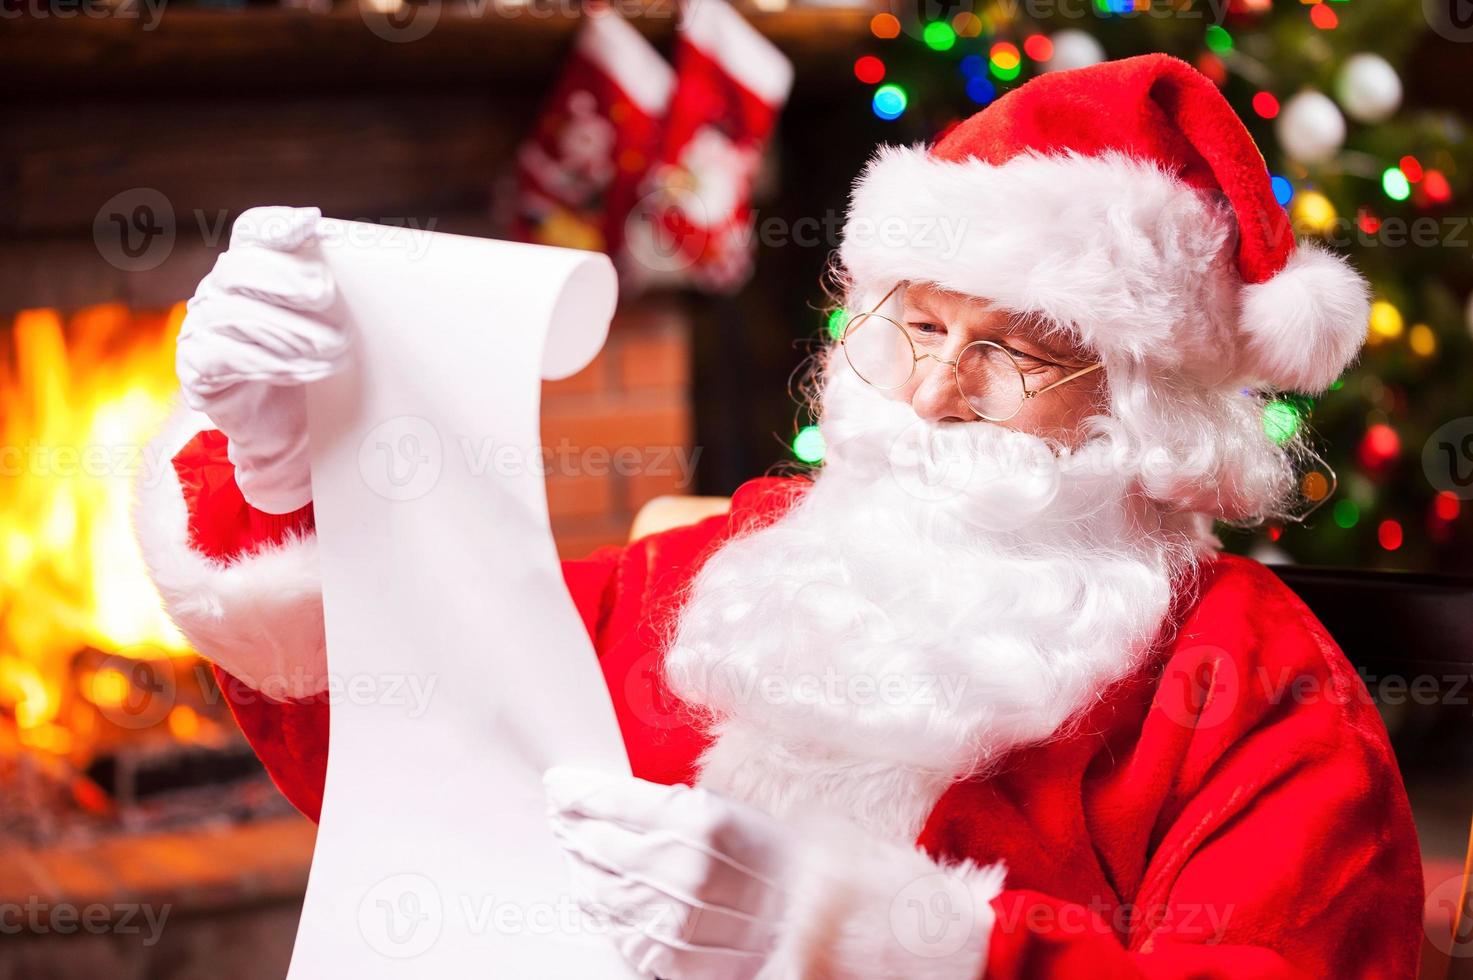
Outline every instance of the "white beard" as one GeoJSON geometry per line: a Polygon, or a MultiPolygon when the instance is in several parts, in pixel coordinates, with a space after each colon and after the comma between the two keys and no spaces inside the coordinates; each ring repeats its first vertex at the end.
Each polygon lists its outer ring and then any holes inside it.
{"type": "Polygon", "coordinates": [[[664,662],[671,690],[708,717],[713,743],[702,758],[700,783],[787,819],[814,810],[836,811],[884,838],[913,842],[940,794],[956,779],[986,772],[1010,749],[1046,740],[1143,661],[1169,609],[1174,576],[1192,552],[1181,530],[1131,490],[1132,478],[1103,439],[1058,456],[1039,438],[984,423],[934,425],[918,418],[910,407],[863,385],[842,362],[830,370],[823,397],[826,461],[811,490],[778,522],[729,542],[710,558],[693,582],[664,662]]]}

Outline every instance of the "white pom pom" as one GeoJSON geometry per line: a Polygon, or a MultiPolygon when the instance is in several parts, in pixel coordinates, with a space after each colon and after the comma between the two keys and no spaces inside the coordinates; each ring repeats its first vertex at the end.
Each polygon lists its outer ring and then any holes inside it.
{"type": "Polygon", "coordinates": [[[1247,370],[1255,379],[1282,389],[1312,393],[1324,390],[1350,365],[1365,341],[1370,307],[1369,289],[1364,279],[1342,258],[1315,246],[1302,244],[1283,269],[1269,281],[1244,287],[1240,324],[1248,346],[1247,370]]]}

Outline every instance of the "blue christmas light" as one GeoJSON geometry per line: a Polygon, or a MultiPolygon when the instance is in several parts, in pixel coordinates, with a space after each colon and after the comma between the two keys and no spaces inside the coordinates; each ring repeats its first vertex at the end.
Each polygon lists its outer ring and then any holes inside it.
{"type": "Polygon", "coordinates": [[[979,105],[987,105],[996,98],[997,92],[995,86],[987,77],[971,77],[966,84],[966,94],[971,100],[979,105]]]}
{"type": "Polygon", "coordinates": [[[1286,207],[1290,202],[1294,194],[1294,188],[1290,181],[1282,176],[1274,175],[1271,181],[1272,189],[1275,197],[1279,204],[1286,207]]]}
{"type": "Polygon", "coordinates": [[[903,114],[907,108],[908,100],[905,91],[897,85],[889,84],[881,86],[875,91],[872,102],[872,108],[876,116],[885,120],[894,120],[903,114]]]}

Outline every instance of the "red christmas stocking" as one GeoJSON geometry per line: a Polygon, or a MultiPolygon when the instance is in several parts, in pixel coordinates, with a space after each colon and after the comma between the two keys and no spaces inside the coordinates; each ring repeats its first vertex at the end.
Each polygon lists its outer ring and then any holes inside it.
{"type": "Polygon", "coordinates": [[[723,0],[686,0],[675,48],[676,88],[666,123],[660,159],[646,183],[647,192],[630,218],[622,264],[627,278],[636,285],[674,281],[715,292],[728,292],[742,285],[752,272],[752,218],[750,199],[754,176],[792,83],[793,69],[787,58],[723,0]]]}
{"type": "Polygon", "coordinates": [[[674,71],[636,29],[613,12],[589,13],[562,76],[545,103],[535,129],[519,150],[516,168],[512,235],[520,241],[618,253],[628,215],[637,198],[640,186],[659,149],[661,128],[674,85],[674,71]]]}

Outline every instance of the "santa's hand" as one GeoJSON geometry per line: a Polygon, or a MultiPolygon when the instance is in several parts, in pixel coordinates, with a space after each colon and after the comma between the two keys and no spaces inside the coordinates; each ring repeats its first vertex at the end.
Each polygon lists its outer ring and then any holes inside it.
{"type": "Polygon", "coordinates": [[[709,791],[560,767],[548,770],[545,779],[555,835],[573,859],[575,897],[596,920],[611,920],[619,952],[642,974],[673,980],[792,980],[819,975],[844,980],[973,980],[983,972],[994,916],[990,902],[1002,889],[1004,870],[1000,865],[940,867],[920,849],[877,839],[844,820],[820,816],[797,827],[709,791]]]}
{"type": "Polygon", "coordinates": [[[318,247],[318,208],[262,207],[245,211],[234,224],[230,244],[188,304],[178,343],[176,365],[186,403],[207,415],[227,437],[238,484],[247,501],[262,511],[290,513],[310,500],[304,384],[334,374],[345,362],[348,346],[344,325],[333,313],[335,286],[318,247]]]}
{"type": "Polygon", "coordinates": [[[700,788],[665,786],[630,777],[615,777],[570,767],[554,767],[544,777],[554,834],[573,860],[574,891],[580,906],[598,922],[608,922],[622,956],[642,974],[673,980],[753,978],[761,970],[777,940],[785,899],[780,880],[790,862],[791,835],[783,824],[760,812],[700,788]]]}

